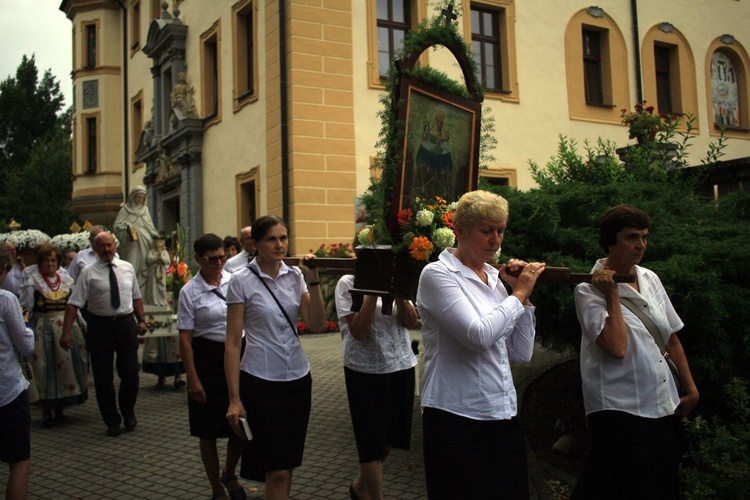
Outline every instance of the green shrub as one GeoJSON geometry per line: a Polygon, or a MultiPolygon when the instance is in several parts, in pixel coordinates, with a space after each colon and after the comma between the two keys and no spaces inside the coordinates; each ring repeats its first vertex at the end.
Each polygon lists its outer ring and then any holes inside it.
{"type": "Polygon", "coordinates": [[[750,400],[747,389],[747,382],[735,377],[726,387],[727,405],[730,412],[728,423],[717,417],[707,419],[699,416],[691,420],[685,420],[686,429],[690,440],[690,448],[685,461],[680,471],[683,495],[688,499],[732,499],[747,498],[750,494],[750,400]]]}
{"type": "MultiPolygon", "coordinates": [[[[557,154],[543,167],[531,164],[533,176],[540,187],[527,192],[481,185],[506,197],[510,204],[510,217],[503,247],[503,260],[512,257],[544,261],[551,266],[569,266],[573,271],[588,272],[596,260],[605,256],[596,241],[598,220],[608,208],[626,202],[649,212],[653,224],[643,265],[658,274],[685,326],[679,334],[702,398],[693,418],[688,421],[691,453],[683,469],[683,490],[695,498],[742,498],[747,494],[750,436],[746,385],[736,380],[750,380],[750,279],[750,193],[739,191],[724,195],[717,201],[702,199],[694,195],[694,186],[723,154],[723,137],[708,150],[703,169],[687,176],[680,167],[686,166],[690,134],[677,134],[669,130],[653,145],[631,147],[623,153],[627,165],[616,158],[613,145],[599,139],[593,147],[584,141],[584,155],[579,154],[576,142],[561,135],[557,154]],[[677,145],[676,156],[670,159],[654,153],[669,141],[677,145]]],[[[549,347],[580,347],[580,329],[575,312],[571,285],[539,285],[532,298],[537,308],[537,337],[549,347]]]]}

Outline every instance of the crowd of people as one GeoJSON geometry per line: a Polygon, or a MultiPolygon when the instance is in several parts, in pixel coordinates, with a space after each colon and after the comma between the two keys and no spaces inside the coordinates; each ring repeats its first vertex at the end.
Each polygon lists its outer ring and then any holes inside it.
{"type": "MultiPolygon", "coordinates": [[[[410,450],[417,361],[408,331],[421,325],[425,365],[420,399],[426,486],[429,498],[529,498],[525,435],[518,416],[518,401],[509,362],[527,362],[532,358],[536,332],[535,308],[530,298],[547,265],[513,258],[498,267],[488,264],[501,250],[509,215],[508,201],[487,191],[471,191],[460,198],[452,217],[457,246],[443,250],[420,274],[416,304],[397,296],[391,315],[383,313],[383,298],[366,294],[358,311],[351,311],[354,275],[341,276],[334,293],[342,343],[343,373],[360,468],[348,487],[351,500],[384,498],[383,465],[392,448],[410,450]]],[[[289,498],[295,469],[302,464],[311,406],[313,376],[298,333],[298,319],[315,332],[325,329],[326,311],[314,255],[304,255],[296,267],[285,264],[290,236],[285,220],[268,214],[242,230],[239,239],[207,233],[193,240],[193,258],[200,271],[179,291],[177,319],[180,366],[186,376],[190,436],[198,437],[199,453],[214,499],[245,499],[246,493],[237,476],[264,482],[266,499],[289,498]],[[224,462],[220,459],[217,439],[227,439],[224,462]]],[[[588,462],[572,498],[678,498],[677,418],[689,414],[700,398],[676,332],[684,326],[656,274],[641,266],[651,222],[646,212],[622,204],[609,210],[601,220],[599,240],[606,257],[594,263],[591,282],[578,285],[573,293],[582,332],[580,361],[591,448],[588,462]],[[615,282],[614,275],[634,275],[633,282],[615,282]]],[[[146,331],[140,277],[131,262],[119,258],[114,236],[99,226],[91,229],[92,247],[77,254],[64,269],[61,251],[47,244],[37,250],[36,265],[23,269],[10,248],[0,248],[0,461],[11,466],[6,498],[23,498],[28,485],[30,439],[29,383],[21,370],[25,358],[30,360],[46,427],[62,420],[65,406],[86,402],[89,359],[94,380],[97,403],[109,437],[137,427],[135,408],[139,385],[138,336],[146,331]],[[119,394],[115,396],[113,364],[120,378],[119,394]]],[[[136,213],[141,193],[135,193],[128,213],[136,213]]]]}

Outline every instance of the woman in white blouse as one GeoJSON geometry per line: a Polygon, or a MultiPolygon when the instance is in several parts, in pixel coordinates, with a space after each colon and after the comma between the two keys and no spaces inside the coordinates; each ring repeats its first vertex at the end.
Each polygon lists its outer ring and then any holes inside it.
{"type": "Polygon", "coordinates": [[[546,264],[512,259],[497,270],[488,264],[500,249],[508,219],[508,203],[501,197],[485,191],[475,191],[464,194],[458,203],[453,219],[457,248],[443,250],[437,262],[426,265],[421,275],[418,289],[417,306],[423,323],[422,334],[425,350],[425,370],[421,401],[423,412],[423,448],[428,497],[433,498],[528,498],[528,478],[524,434],[517,416],[517,402],[509,361],[528,362],[532,356],[535,333],[534,307],[528,300],[546,264]],[[506,282],[513,289],[510,296],[498,278],[506,282]]]}
{"type": "MultiPolygon", "coordinates": [[[[28,391],[29,383],[24,376],[19,360],[19,356],[32,356],[34,348],[34,333],[25,325],[18,299],[14,294],[4,289],[0,289],[0,462],[8,463],[7,483],[5,489],[5,499],[27,498],[30,466],[31,440],[30,436],[31,422],[31,415],[28,391]]],[[[12,257],[4,245],[0,245],[0,285],[4,282],[13,265],[12,257]]]]}
{"type": "Polygon", "coordinates": [[[227,259],[221,237],[209,233],[195,240],[193,247],[195,260],[200,266],[200,271],[181,289],[178,304],[178,325],[180,340],[180,352],[187,376],[189,422],[191,435],[198,437],[202,462],[212,488],[212,499],[226,499],[225,486],[232,500],[246,499],[246,493],[237,480],[235,469],[246,443],[234,433],[225,417],[229,402],[224,371],[224,359],[227,312],[226,297],[230,274],[222,269],[227,259]],[[217,449],[217,438],[228,438],[225,464],[221,471],[217,449]]]}
{"type": "Polygon", "coordinates": [[[391,315],[382,314],[382,298],[366,294],[359,312],[351,312],[352,300],[350,292],[354,285],[354,275],[344,275],[336,285],[335,298],[343,345],[343,358],[346,389],[360,464],[360,473],[351,484],[349,492],[351,499],[368,498],[375,500],[383,498],[383,464],[392,447],[408,450],[410,445],[414,396],[416,358],[411,347],[411,342],[407,328],[417,328],[418,318],[415,308],[409,300],[397,298],[391,315]]]}
{"type": "Polygon", "coordinates": [[[677,333],[684,325],[674,308],[657,274],[639,265],[646,251],[651,223],[647,212],[628,205],[620,205],[610,209],[601,219],[598,242],[607,257],[597,261],[592,270],[592,283],[579,283],[574,292],[577,315],[582,328],[580,359],[583,394],[589,434],[589,458],[571,498],[581,500],[604,498],[615,499],[645,498],[660,499],[679,499],[679,418],[687,416],[699,401],[699,393],[691,374],[687,359],[677,333]],[[669,357],[679,369],[679,379],[686,392],[680,394],[663,352],[656,342],[654,335],[659,335],[669,357]],[[635,276],[633,283],[617,283],[612,279],[615,274],[635,276]],[[631,308],[636,308],[651,325],[652,332],[631,308]]]}
{"type": "MultiPolygon", "coordinates": [[[[297,332],[298,317],[307,324],[311,331],[322,331],[325,326],[325,309],[316,271],[308,269],[303,263],[315,257],[311,255],[304,256],[300,267],[288,267],[283,261],[288,249],[287,224],[278,216],[264,216],[253,222],[251,236],[257,247],[257,255],[248,266],[232,275],[227,295],[228,311],[225,369],[230,402],[226,416],[236,433],[240,433],[239,417],[246,417],[253,436],[252,451],[258,469],[266,482],[266,499],[288,499],[292,484],[293,469],[301,465],[311,405],[312,380],[308,363],[297,332]],[[243,327],[246,335],[246,349],[240,360],[240,349],[243,327]]],[[[243,457],[243,477],[254,477],[248,474],[243,457]]]]}

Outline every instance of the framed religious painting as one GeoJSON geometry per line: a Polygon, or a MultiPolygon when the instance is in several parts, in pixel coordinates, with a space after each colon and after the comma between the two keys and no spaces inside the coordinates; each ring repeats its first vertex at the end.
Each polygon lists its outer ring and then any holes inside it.
{"type": "Polygon", "coordinates": [[[397,173],[390,207],[389,228],[395,229],[396,216],[402,208],[413,208],[415,199],[433,200],[438,195],[449,203],[457,200],[466,192],[477,188],[481,123],[481,102],[444,91],[405,75],[401,79],[399,100],[403,103],[399,109],[399,122],[404,125],[403,142],[403,156],[401,166],[397,173]]]}

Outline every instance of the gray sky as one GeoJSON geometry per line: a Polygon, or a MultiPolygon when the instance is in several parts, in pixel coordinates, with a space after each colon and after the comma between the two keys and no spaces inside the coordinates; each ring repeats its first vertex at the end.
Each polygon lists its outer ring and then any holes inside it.
{"type": "Polygon", "coordinates": [[[30,56],[35,53],[40,78],[48,68],[59,83],[65,98],[64,110],[71,104],[72,85],[70,75],[72,63],[72,42],[71,37],[72,25],[63,12],[59,10],[61,0],[0,0],[0,81],[14,75],[23,55],[30,56]]]}

